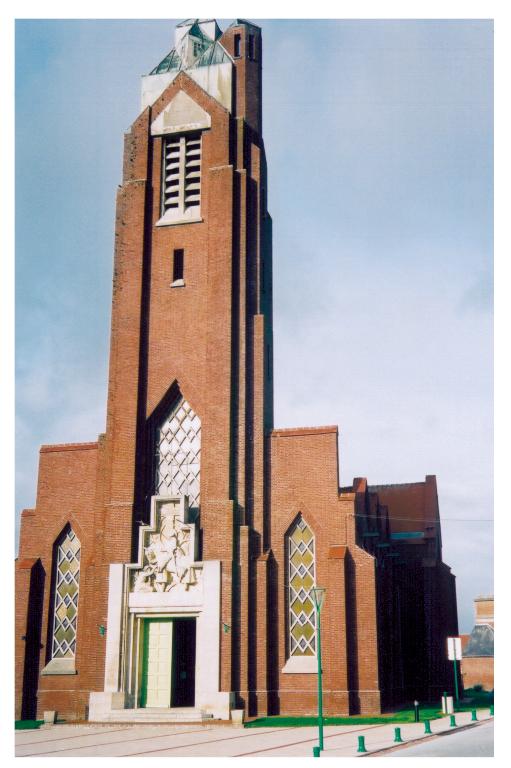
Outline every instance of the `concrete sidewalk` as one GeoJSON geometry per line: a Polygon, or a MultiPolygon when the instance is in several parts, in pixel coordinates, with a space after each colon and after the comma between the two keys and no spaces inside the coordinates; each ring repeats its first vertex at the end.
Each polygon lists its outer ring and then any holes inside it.
{"type": "MultiPolygon", "coordinates": [[[[317,727],[302,727],[235,728],[231,726],[165,725],[86,724],[80,725],[58,725],[38,730],[16,732],[16,756],[72,757],[77,756],[101,757],[114,756],[197,757],[281,757],[312,756],[312,747],[317,744],[317,727]]],[[[378,753],[385,757],[385,750],[394,747],[394,725],[369,725],[326,726],[324,730],[324,751],[322,757],[346,757],[365,756],[357,752],[359,735],[364,735],[368,755],[378,753]]],[[[472,724],[470,712],[456,714],[457,728],[451,728],[449,717],[430,722],[433,735],[459,731],[459,727],[477,727],[477,723],[472,724]]],[[[408,743],[426,739],[423,723],[400,725],[403,740],[408,743]]],[[[479,721],[490,720],[489,709],[478,712],[479,721]]]]}

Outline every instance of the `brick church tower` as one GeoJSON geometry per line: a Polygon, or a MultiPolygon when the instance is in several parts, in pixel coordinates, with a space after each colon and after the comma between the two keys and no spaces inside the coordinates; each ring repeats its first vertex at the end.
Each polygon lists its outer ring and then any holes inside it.
{"type": "Polygon", "coordinates": [[[277,431],[273,427],[272,261],[271,220],[266,207],[266,168],[261,119],[262,40],[259,27],[238,19],[223,34],[214,20],[189,19],[175,27],[175,47],[142,82],[142,111],[125,137],[123,177],[117,199],[110,364],[106,433],[95,443],[42,446],[36,508],[23,511],[16,579],[17,717],[28,718],[52,709],[64,718],[102,721],[228,718],[233,707],[250,714],[314,712],[317,668],[316,619],[309,589],[320,582],[329,591],[323,614],[325,707],[328,713],[369,712],[423,691],[437,694],[450,671],[439,651],[446,635],[456,631],[455,579],[442,561],[436,478],[401,486],[370,486],[360,477],[348,488],[339,488],[336,426],[277,431]]]}

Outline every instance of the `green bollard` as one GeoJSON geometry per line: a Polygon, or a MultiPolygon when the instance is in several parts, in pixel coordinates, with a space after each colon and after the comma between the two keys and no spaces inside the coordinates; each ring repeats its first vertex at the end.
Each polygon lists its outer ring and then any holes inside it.
{"type": "Polygon", "coordinates": [[[490,705],[490,716],[494,716],[494,705],[492,705],[494,704],[490,705]]]}
{"type": "Polygon", "coordinates": [[[401,729],[400,727],[396,727],[395,730],[395,735],[394,742],[397,743],[403,743],[403,740],[401,736],[401,729]]]}
{"type": "Polygon", "coordinates": [[[320,757],[320,747],[318,746],[313,746],[313,757],[320,757]]]}
{"type": "Polygon", "coordinates": [[[454,713],[453,715],[452,713],[450,716],[450,727],[457,727],[457,726],[454,713]]]}
{"type": "Polygon", "coordinates": [[[366,747],[365,746],[365,737],[363,736],[358,736],[358,747],[357,752],[360,753],[366,753],[367,751],[366,747]]]}
{"type": "Polygon", "coordinates": [[[431,734],[432,732],[431,727],[430,720],[425,720],[425,728],[424,733],[427,734],[431,734]]]}
{"type": "Polygon", "coordinates": [[[476,709],[473,709],[471,712],[471,721],[477,721],[477,714],[476,709]]]}

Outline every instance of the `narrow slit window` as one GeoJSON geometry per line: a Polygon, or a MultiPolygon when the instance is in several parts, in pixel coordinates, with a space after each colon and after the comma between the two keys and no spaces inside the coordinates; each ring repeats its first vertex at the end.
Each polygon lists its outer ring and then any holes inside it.
{"type": "Polygon", "coordinates": [[[173,253],[173,282],[179,281],[184,279],[184,249],[175,249],[173,253]]]}
{"type": "Polygon", "coordinates": [[[250,60],[255,60],[255,38],[253,34],[249,34],[248,41],[248,55],[250,60]]]}
{"type": "Polygon", "coordinates": [[[241,55],[241,35],[239,34],[235,34],[234,37],[234,57],[240,57],[241,55]]]}

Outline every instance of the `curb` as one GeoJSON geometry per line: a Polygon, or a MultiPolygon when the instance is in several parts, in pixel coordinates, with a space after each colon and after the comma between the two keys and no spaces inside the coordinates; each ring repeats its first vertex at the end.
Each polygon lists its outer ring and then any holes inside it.
{"type": "Polygon", "coordinates": [[[402,744],[393,744],[388,747],[384,747],[359,756],[363,758],[378,756],[384,753],[388,753],[398,751],[412,745],[417,745],[421,743],[445,736],[452,735],[481,725],[495,718],[489,716],[487,719],[469,723],[465,725],[459,726],[454,730],[448,730],[426,736],[409,740],[402,744]]]}

